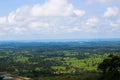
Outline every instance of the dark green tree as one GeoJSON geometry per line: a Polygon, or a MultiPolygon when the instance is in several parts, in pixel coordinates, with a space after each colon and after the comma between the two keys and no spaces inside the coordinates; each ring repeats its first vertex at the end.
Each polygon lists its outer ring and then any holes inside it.
{"type": "Polygon", "coordinates": [[[104,59],[102,63],[99,64],[98,69],[102,71],[103,73],[102,78],[101,76],[101,80],[114,80],[112,79],[116,80],[120,80],[120,56],[114,55],[109,55],[107,59],[104,59]]]}
{"type": "Polygon", "coordinates": [[[3,80],[3,78],[4,77],[0,76],[0,80],[3,80]]]}

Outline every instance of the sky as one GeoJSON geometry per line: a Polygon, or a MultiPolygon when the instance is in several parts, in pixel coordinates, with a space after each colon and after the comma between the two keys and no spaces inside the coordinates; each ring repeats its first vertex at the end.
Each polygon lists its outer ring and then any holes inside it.
{"type": "Polygon", "coordinates": [[[120,0],[1,0],[0,3],[0,40],[32,40],[51,39],[103,39],[116,38],[120,38],[120,0]]]}

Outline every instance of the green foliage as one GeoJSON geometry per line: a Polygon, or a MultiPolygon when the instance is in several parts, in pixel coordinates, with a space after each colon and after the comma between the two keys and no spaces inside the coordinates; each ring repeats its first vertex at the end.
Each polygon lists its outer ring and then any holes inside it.
{"type": "Polygon", "coordinates": [[[81,42],[83,43],[77,42],[54,42],[46,43],[36,42],[38,43],[32,42],[28,43],[16,42],[14,43],[10,42],[8,43],[1,43],[0,46],[0,72],[6,72],[21,76],[30,77],[37,80],[40,78],[40,80],[96,80],[99,75],[99,71],[97,70],[98,64],[102,62],[109,54],[118,54],[120,53],[120,49],[119,42],[113,42],[115,43],[107,42],[81,42]],[[53,77],[54,75],[55,77],[55,78],[53,77]],[[94,76],[95,74],[95,78],[94,76]]]}
{"type": "Polygon", "coordinates": [[[120,80],[120,56],[116,55],[109,55],[109,57],[108,58],[103,60],[103,62],[99,64],[98,69],[102,70],[103,73],[103,77],[102,75],[101,80],[103,79],[104,80],[113,80],[114,77],[114,80],[120,80]]]}
{"type": "Polygon", "coordinates": [[[63,75],[57,76],[53,76],[41,77],[33,80],[98,80],[99,76],[99,74],[95,73],[82,73],[84,74],[76,75],[63,75]]]}

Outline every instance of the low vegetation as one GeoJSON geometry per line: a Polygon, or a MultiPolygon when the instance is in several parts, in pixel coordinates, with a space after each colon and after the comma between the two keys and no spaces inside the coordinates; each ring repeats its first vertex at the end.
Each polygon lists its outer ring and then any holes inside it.
{"type": "MultiPolygon", "coordinates": [[[[1,42],[0,47],[0,72],[5,72],[10,73],[17,76],[22,76],[31,78],[34,80],[99,80],[97,79],[104,80],[111,80],[105,77],[108,76],[109,76],[110,70],[113,73],[111,77],[113,78],[116,73],[119,77],[120,66],[118,67],[114,66],[114,68],[108,67],[116,64],[119,60],[116,59],[119,57],[115,56],[109,54],[119,55],[120,53],[120,42],[118,41],[93,41],[90,42],[1,42]],[[114,58],[116,58],[115,62],[114,59],[114,58]],[[110,64],[108,63],[111,62],[110,64]]],[[[119,80],[117,76],[116,78],[118,79],[119,80]]],[[[118,65],[120,64],[119,62],[118,65]]]]}

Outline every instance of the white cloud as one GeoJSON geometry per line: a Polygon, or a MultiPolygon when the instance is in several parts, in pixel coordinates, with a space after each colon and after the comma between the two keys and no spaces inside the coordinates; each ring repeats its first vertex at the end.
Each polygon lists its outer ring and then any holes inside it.
{"type": "Polygon", "coordinates": [[[65,0],[48,0],[45,4],[41,5],[42,4],[38,4],[34,6],[33,5],[31,12],[32,16],[38,16],[36,17],[43,16],[70,16],[72,13],[73,9],[73,5],[66,2],[68,1],[65,0]]]}
{"type": "Polygon", "coordinates": [[[112,27],[112,31],[120,32],[120,19],[117,20],[109,22],[109,26],[112,27]]]}
{"type": "Polygon", "coordinates": [[[7,20],[5,16],[4,17],[0,17],[0,24],[3,24],[7,22],[7,20]]]}
{"type": "Polygon", "coordinates": [[[120,2],[120,0],[87,0],[87,2],[86,0],[87,4],[95,4],[93,3],[97,4],[95,3],[100,4],[104,4],[111,3],[115,3],[120,2]]]}
{"type": "Polygon", "coordinates": [[[48,25],[50,24],[43,22],[32,22],[27,26],[30,28],[35,30],[39,30],[41,28],[50,26],[48,25]]]}
{"type": "Polygon", "coordinates": [[[110,17],[119,15],[120,11],[119,12],[119,8],[115,7],[111,7],[107,8],[107,9],[104,14],[104,17],[110,17]]]}
{"type": "Polygon", "coordinates": [[[30,7],[26,6],[19,8],[16,10],[9,13],[8,18],[8,23],[11,24],[15,24],[19,22],[22,22],[30,18],[30,7]]]}
{"type": "MultiPolygon", "coordinates": [[[[68,3],[67,0],[45,0],[47,1],[43,4],[36,4],[32,6],[24,6],[13,11],[8,14],[8,16],[4,17],[0,17],[0,33],[8,34],[11,35],[11,34],[16,35],[30,35],[28,36],[35,34],[35,35],[48,34],[48,35],[55,34],[66,34],[79,33],[83,33],[88,32],[88,33],[105,31],[106,29],[106,32],[110,30],[112,30],[116,31],[120,30],[120,21],[114,21],[113,19],[112,21],[113,16],[115,20],[118,18],[119,20],[120,18],[117,16],[119,16],[119,9],[116,7],[110,7],[105,11],[104,16],[94,15],[94,17],[92,17],[91,18],[91,14],[86,14],[85,10],[78,9],[73,6],[73,4],[68,3]],[[106,21],[105,20],[107,19],[111,19],[111,21],[112,22],[106,21]],[[105,18],[108,17],[110,18],[105,18]],[[117,17],[115,17],[116,15],[117,17]]],[[[93,13],[92,15],[93,16],[93,13]]]]}
{"type": "Polygon", "coordinates": [[[83,30],[79,27],[74,26],[74,27],[67,29],[68,32],[79,32],[83,30]]]}
{"type": "Polygon", "coordinates": [[[15,34],[16,35],[15,33],[20,34],[25,34],[23,33],[32,34],[44,34],[48,33],[49,34],[55,33],[60,33],[64,31],[65,32],[70,32],[79,31],[79,28],[65,27],[68,26],[74,26],[74,23],[79,24],[79,23],[75,22],[86,13],[85,12],[84,10],[77,9],[71,4],[66,1],[68,0],[47,0],[45,3],[41,4],[36,4],[32,6],[24,6],[17,9],[16,10],[9,13],[8,16],[0,18],[1,19],[0,22],[2,23],[4,22],[5,24],[1,26],[0,27],[5,26],[3,27],[8,27],[3,31],[6,32],[7,32],[11,34],[15,34]],[[73,17],[74,19],[76,21],[73,21],[73,17]],[[64,26],[64,28],[61,27],[64,26]]]}
{"type": "Polygon", "coordinates": [[[90,18],[89,18],[86,20],[83,28],[84,32],[98,32],[99,23],[99,19],[96,17],[92,17],[90,18]]]}
{"type": "Polygon", "coordinates": [[[61,16],[65,17],[66,16],[70,16],[74,14],[77,16],[83,16],[85,13],[85,11],[83,10],[74,9],[74,6],[71,4],[66,1],[68,0],[48,0],[48,1],[41,5],[41,4],[34,5],[32,8],[31,12],[30,12],[32,16],[37,17],[39,17],[48,16],[46,17],[51,16],[61,16]]]}
{"type": "Polygon", "coordinates": [[[11,12],[8,17],[8,23],[10,24],[14,24],[15,22],[15,16],[14,12],[11,12]]]}
{"type": "Polygon", "coordinates": [[[20,21],[24,21],[25,19],[30,17],[30,15],[31,7],[29,6],[24,6],[22,7],[17,9],[14,14],[15,14],[16,17],[15,20],[20,21]]]}
{"type": "Polygon", "coordinates": [[[93,17],[88,19],[87,20],[85,24],[88,26],[96,26],[99,21],[98,18],[93,17]]]}
{"type": "Polygon", "coordinates": [[[74,12],[76,15],[81,17],[82,16],[86,13],[85,12],[84,10],[74,10],[74,12]]]}
{"type": "Polygon", "coordinates": [[[24,30],[26,29],[20,27],[16,27],[12,29],[14,30],[10,31],[16,34],[24,34],[24,30]]]}
{"type": "Polygon", "coordinates": [[[111,22],[110,25],[111,26],[115,28],[119,27],[120,25],[120,23],[115,23],[111,22]]]}

